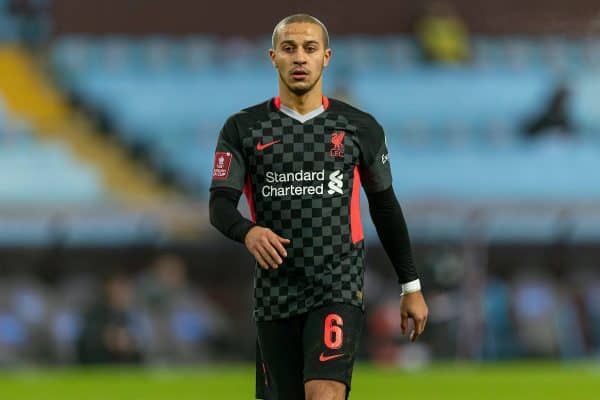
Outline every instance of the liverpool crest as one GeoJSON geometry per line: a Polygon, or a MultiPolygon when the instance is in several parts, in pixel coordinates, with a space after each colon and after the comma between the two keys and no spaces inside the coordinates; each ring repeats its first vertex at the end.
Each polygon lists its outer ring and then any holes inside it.
{"type": "Polygon", "coordinates": [[[344,151],[343,142],[346,132],[342,131],[338,131],[340,132],[333,132],[331,136],[331,139],[332,147],[330,151],[330,155],[333,157],[343,157],[344,155],[344,151]]]}

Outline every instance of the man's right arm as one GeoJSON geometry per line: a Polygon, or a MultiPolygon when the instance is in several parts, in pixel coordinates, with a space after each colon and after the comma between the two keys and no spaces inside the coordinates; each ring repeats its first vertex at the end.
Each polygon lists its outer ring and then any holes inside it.
{"type": "Polygon", "coordinates": [[[210,220],[211,224],[227,237],[240,243],[244,243],[245,236],[251,228],[255,226],[253,222],[243,217],[237,208],[242,192],[231,188],[212,188],[209,202],[210,220]]]}
{"type": "Polygon", "coordinates": [[[267,228],[258,226],[253,222],[243,217],[237,208],[238,203],[244,187],[246,175],[246,161],[235,117],[230,117],[223,126],[219,136],[216,148],[210,192],[209,211],[211,224],[226,236],[231,239],[244,244],[264,269],[276,268],[283,262],[282,258],[287,256],[284,246],[289,244],[289,240],[281,237],[267,228]]]}
{"type": "Polygon", "coordinates": [[[217,189],[212,189],[209,203],[211,224],[226,236],[233,240],[244,244],[255,258],[261,267],[265,269],[271,268],[276,269],[287,255],[284,245],[290,244],[289,240],[281,237],[268,228],[258,226],[251,221],[243,217],[237,207],[242,192],[227,188],[219,188],[217,189]]]}
{"type": "Polygon", "coordinates": [[[246,175],[246,159],[239,134],[240,128],[234,115],[225,122],[220,132],[216,146],[211,182],[209,207],[211,224],[227,237],[240,243],[244,243],[244,238],[248,231],[254,226],[253,222],[243,217],[238,210],[237,206],[244,187],[246,175]]]}

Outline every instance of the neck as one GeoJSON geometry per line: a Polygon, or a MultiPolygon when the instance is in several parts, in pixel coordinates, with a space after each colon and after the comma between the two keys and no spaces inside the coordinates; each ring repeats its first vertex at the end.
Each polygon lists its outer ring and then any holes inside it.
{"type": "Polygon", "coordinates": [[[321,106],[323,102],[323,97],[321,82],[319,82],[308,92],[301,95],[297,95],[287,89],[285,85],[280,82],[279,96],[282,104],[300,114],[305,114],[321,106]]]}

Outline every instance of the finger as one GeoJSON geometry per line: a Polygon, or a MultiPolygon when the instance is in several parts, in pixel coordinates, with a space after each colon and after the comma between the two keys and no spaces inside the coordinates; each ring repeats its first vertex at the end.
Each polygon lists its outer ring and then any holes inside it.
{"type": "MultiPolygon", "coordinates": [[[[280,255],[283,257],[287,257],[287,252],[284,247],[281,243],[278,236],[271,239],[271,244],[275,249],[278,253],[278,255],[280,255]]],[[[282,262],[284,261],[280,261],[280,263],[282,262]]]]}
{"type": "Polygon", "coordinates": [[[258,244],[260,245],[256,247],[265,262],[269,266],[275,268],[277,267],[277,263],[273,260],[267,249],[266,250],[263,244],[258,244]]]}
{"type": "Polygon", "coordinates": [[[265,245],[265,249],[276,263],[278,265],[282,263],[283,261],[280,256],[278,252],[275,248],[271,242],[269,242],[269,243],[265,245]]]}
{"type": "Polygon", "coordinates": [[[417,318],[413,321],[415,321],[415,330],[419,336],[420,335],[421,335],[424,330],[425,325],[425,321],[426,321],[425,317],[421,317],[423,318],[417,318]]]}
{"type": "Polygon", "coordinates": [[[427,317],[424,317],[422,325],[422,328],[420,333],[421,335],[424,331],[427,323],[427,317]]]}
{"type": "Polygon", "coordinates": [[[263,247],[262,245],[258,245],[256,249],[259,254],[264,261],[267,269],[273,266],[273,261],[268,253],[263,247]]]}
{"type": "Polygon", "coordinates": [[[252,252],[252,253],[256,260],[263,269],[269,269],[268,265],[267,264],[264,260],[263,258],[257,250],[256,250],[252,252]]]}
{"type": "Polygon", "coordinates": [[[410,340],[411,342],[415,342],[418,339],[419,335],[416,330],[416,329],[412,331],[410,336],[410,340]]]}
{"type": "Polygon", "coordinates": [[[424,317],[420,318],[413,318],[414,324],[414,328],[411,334],[411,341],[413,342],[417,340],[422,334],[425,328],[426,318],[427,317],[424,317]]]}
{"type": "Polygon", "coordinates": [[[404,313],[401,313],[401,331],[402,335],[405,335],[407,331],[408,321],[408,314],[404,313]]]}
{"type": "Polygon", "coordinates": [[[289,244],[291,241],[288,239],[282,237],[278,235],[277,236],[278,240],[282,243],[289,244]]]}

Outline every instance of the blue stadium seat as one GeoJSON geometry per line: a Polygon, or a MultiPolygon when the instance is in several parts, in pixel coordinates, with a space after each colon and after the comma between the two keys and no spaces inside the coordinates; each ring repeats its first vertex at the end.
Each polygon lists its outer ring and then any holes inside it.
{"type": "Polygon", "coordinates": [[[14,42],[19,39],[20,21],[18,18],[8,14],[0,13],[0,43],[5,42],[14,42]]]}
{"type": "MultiPolygon", "coordinates": [[[[411,190],[422,195],[427,182],[453,171],[463,174],[459,186],[447,175],[449,185],[436,188],[451,196],[471,196],[473,192],[486,198],[510,195],[528,197],[532,192],[528,185],[509,187],[502,168],[504,162],[528,168],[523,153],[527,147],[522,137],[523,124],[542,108],[565,71],[579,73],[597,57],[600,61],[600,42],[594,40],[578,41],[557,37],[537,39],[525,36],[497,38],[476,37],[472,40],[474,60],[473,65],[453,68],[426,66],[422,63],[417,45],[412,37],[394,36],[375,39],[363,36],[333,39],[334,57],[326,73],[325,90],[328,94],[345,86],[352,103],[371,112],[384,126],[393,153],[400,153],[403,161],[418,166],[420,179],[411,190]],[[421,165],[424,159],[432,165],[421,165]]],[[[201,36],[178,40],[158,36],[141,40],[120,37],[99,40],[61,39],[54,48],[56,64],[74,72],[73,88],[89,103],[107,113],[125,142],[144,145],[157,165],[172,171],[195,193],[204,193],[209,182],[213,148],[220,128],[227,116],[248,105],[257,103],[277,93],[275,74],[265,54],[271,38],[263,37],[256,40],[221,40],[201,36]]],[[[594,106],[598,104],[595,73],[573,79],[573,116],[586,142],[600,129],[600,116],[594,106]]],[[[515,167],[510,173],[519,174],[515,167]]]]}
{"type": "Polygon", "coordinates": [[[38,204],[42,201],[44,205],[60,204],[73,204],[95,202],[106,198],[106,194],[99,176],[95,172],[81,165],[67,152],[60,146],[30,144],[24,147],[14,146],[0,148],[0,171],[11,171],[0,175],[0,203],[5,205],[16,204],[38,204]]]}

